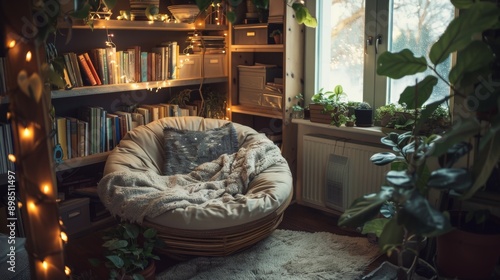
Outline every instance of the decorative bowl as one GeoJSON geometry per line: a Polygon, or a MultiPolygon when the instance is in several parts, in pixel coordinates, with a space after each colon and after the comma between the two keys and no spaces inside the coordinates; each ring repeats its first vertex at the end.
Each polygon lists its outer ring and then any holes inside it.
{"type": "Polygon", "coordinates": [[[185,23],[190,23],[194,22],[200,11],[196,5],[170,5],[172,6],[168,6],[168,9],[173,16],[178,22],[185,23]]]}

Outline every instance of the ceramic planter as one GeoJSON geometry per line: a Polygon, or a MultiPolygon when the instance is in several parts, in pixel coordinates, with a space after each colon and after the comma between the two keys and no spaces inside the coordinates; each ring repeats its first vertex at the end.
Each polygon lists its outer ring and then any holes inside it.
{"type": "Polygon", "coordinates": [[[354,111],[356,118],[356,126],[361,127],[369,127],[373,126],[373,110],[371,109],[355,109],[354,111]]]}

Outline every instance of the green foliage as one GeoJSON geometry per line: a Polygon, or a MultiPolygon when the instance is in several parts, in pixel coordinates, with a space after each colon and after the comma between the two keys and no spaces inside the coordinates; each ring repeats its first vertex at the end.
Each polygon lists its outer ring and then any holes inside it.
{"type": "MultiPolygon", "coordinates": [[[[132,276],[135,279],[144,279],[138,272],[143,270],[154,260],[159,260],[159,257],[153,252],[154,248],[162,244],[157,237],[157,233],[155,229],[151,228],[145,228],[139,225],[130,223],[123,222],[114,227],[107,230],[103,236],[104,244],[102,245],[105,249],[106,267],[110,269],[110,279],[121,279],[126,275],[132,276]]],[[[91,262],[95,265],[99,264],[98,260],[92,258],[91,262]]]]}
{"type": "Polygon", "coordinates": [[[347,98],[347,94],[343,90],[342,85],[337,85],[334,89],[334,91],[326,91],[322,88],[315,94],[311,97],[311,101],[315,104],[321,104],[323,107],[322,113],[329,114],[331,115],[331,124],[339,127],[347,122],[348,110],[347,101],[345,101],[347,98]]]}
{"type": "Polygon", "coordinates": [[[294,97],[296,103],[293,105],[292,106],[292,110],[295,111],[302,111],[304,110],[303,103],[304,97],[302,93],[300,93],[294,97]]]}
{"type": "MultiPolygon", "coordinates": [[[[490,29],[500,29],[499,15],[500,10],[495,3],[469,0],[454,0],[453,4],[462,9],[459,16],[452,21],[438,40],[431,47],[428,55],[429,61],[424,57],[415,57],[411,51],[407,49],[397,53],[388,52],[381,54],[377,63],[377,73],[396,79],[415,74],[431,69],[433,74],[428,75],[415,85],[408,86],[400,96],[399,104],[406,104],[408,109],[415,109],[416,124],[413,130],[402,134],[390,133],[381,139],[382,143],[392,148],[393,152],[376,153],[371,159],[374,164],[381,165],[391,164],[392,170],[386,174],[386,183],[378,193],[370,194],[357,199],[339,219],[339,225],[357,227],[368,224],[367,230],[375,232],[380,229],[381,225],[371,221],[379,216],[383,206],[389,203],[394,205],[393,215],[385,216],[389,220],[383,225],[379,241],[382,251],[400,250],[412,237],[431,237],[443,234],[451,228],[449,218],[444,209],[435,209],[427,199],[428,191],[434,188],[437,192],[453,195],[461,199],[468,199],[484,186],[494,167],[500,161],[500,115],[497,114],[486,120],[487,129],[481,131],[481,125],[475,115],[477,108],[469,108],[474,115],[458,120],[453,127],[441,135],[422,136],[418,134],[427,122],[446,117],[449,121],[449,113],[445,105],[452,96],[447,96],[437,101],[426,103],[439,79],[451,87],[453,95],[466,99],[476,97],[478,89],[468,90],[467,86],[489,79],[490,110],[497,113],[500,108],[500,94],[498,77],[492,75],[495,57],[499,56],[498,37],[487,38],[490,29]],[[468,140],[482,133],[472,165],[467,168],[454,167],[458,160],[471,152],[472,148],[468,140]],[[438,66],[444,62],[448,56],[454,52],[458,52],[456,64],[450,72],[449,77],[445,77],[438,72],[438,66]],[[437,158],[440,166],[430,173],[426,162],[432,158],[437,158]],[[478,34],[482,34],[485,40],[476,40],[478,34]]],[[[397,107],[390,105],[376,112],[376,116],[381,116],[382,112],[393,113],[397,107]]]]}
{"type": "Polygon", "coordinates": [[[356,109],[360,110],[364,110],[371,109],[371,105],[367,102],[359,102],[356,107],[356,109]]]}

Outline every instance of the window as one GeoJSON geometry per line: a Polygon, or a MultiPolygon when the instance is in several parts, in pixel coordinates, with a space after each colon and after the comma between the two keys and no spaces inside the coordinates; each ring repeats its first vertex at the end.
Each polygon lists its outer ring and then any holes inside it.
{"type": "MultiPolygon", "coordinates": [[[[454,8],[449,0],[376,0],[371,1],[361,0],[333,0],[331,1],[316,1],[316,14],[318,21],[318,27],[307,31],[313,31],[316,43],[315,52],[307,52],[306,56],[315,53],[316,68],[314,78],[305,79],[314,82],[314,89],[307,85],[309,91],[316,92],[320,89],[331,90],[338,84],[342,85],[350,100],[355,101],[366,101],[376,107],[389,103],[397,103],[400,93],[417,79],[424,77],[426,73],[395,80],[376,75],[376,62],[377,56],[387,50],[396,52],[408,47],[417,57],[426,55],[431,45],[435,42],[454,16],[454,8]]],[[[433,94],[434,99],[450,93],[448,88],[441,80],[433,94]]],[[[443,68],[446,78],[451,65],[450,58],[443,68]]],[[[305,61],[314,59],[307,56],[305,61]]]]}

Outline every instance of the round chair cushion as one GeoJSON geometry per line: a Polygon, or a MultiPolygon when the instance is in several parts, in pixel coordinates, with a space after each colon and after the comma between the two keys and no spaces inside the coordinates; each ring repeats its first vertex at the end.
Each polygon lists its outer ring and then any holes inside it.
{"type": "MultiPolygon", "coordinates": [[[[171,210],[154,217],[146,217],[144,221],[145,225],[158,229],[159,235],[167,244],[165,250],[170,254],[205,255],[226,255],[250,245],[265,237],[275,229],[281,220],[283,212],[291,201],[293,187],[292,176],[287,162],[273,165],[260,173],[251,180],[243,199],[197,205],[171,210]],[[204,248],[201,243],[206,243],[204,248]]],[[[211,119],[199,117],[171,117],[158,120],[136,128],[128,133],[108,156],[104,170],[104,175],[117,171],[128,171],[132,172],[153,171],[161,175],[165,160],[164,141],[164,128],[169,127],[181,130],[202,131],[220,127],[229,122],[225,120],[211,119]]],[[[239,148],[246,147],[252,143],[266,137],[248,126],[233,123],[237,135],[239,148]]]]}

